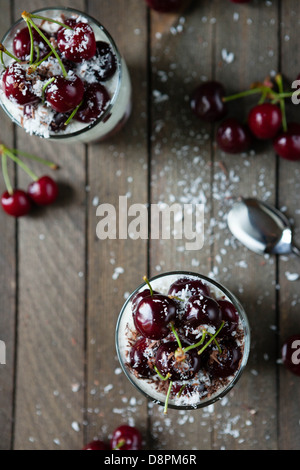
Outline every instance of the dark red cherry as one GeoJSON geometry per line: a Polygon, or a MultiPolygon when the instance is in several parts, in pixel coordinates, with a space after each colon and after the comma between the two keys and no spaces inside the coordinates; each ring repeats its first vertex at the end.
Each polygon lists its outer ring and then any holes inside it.
{"type": "Polygon", "coordinates": [[[282,360],[285,367],[291,372],[296,375],[300,376],[300,334],[296,335],[291,335],[284,343],[282,347],[282,360]]]}
{"type": "Polygon", "coordinates": [[[52,122],[50,124],[50,128],[52,132],[58,132],[66,129],[66,125],[65,124],[70,116],[70,113],[56,113],[53,118],[52,122]]]}
{"type": "MultiPolygon", "coordinates": [[[[13,41],[13,49],[15,56],[19,59],[23,61],[29,60],[30,56],[31,48],[31,40],[28,27],[26,27],[19,30],[16,34],[13,41]]],[[[32,28],[33,37],[34,41],[34,60],[38,59],[37,58],[36,48],[38,47],[39,51],[39,59],[44,58],[50,51],[49,46],[34,28],[32,28]]],[[[50,37],[46,31],[43,31],[43,34],[50,40],[50,37]]]]}
{"type": "Polygon", "coordinates": [[[14,62],[7,68],[3,75],[2,80],[2,87],[5,94],[8,99],[15,103],[20,105],[24,105],[38,101],[37,96],[33,92],[32,87],[32,83],[28,79],[25,71],[20,64],[14,62]]]}
{"type": "Polygon", "coordinates": [[[222,122],[218,129],[216,139],[218,145],[223,152],[234,154],[244,152],[249,149],[252,140],[251,135],[247,127],[240,123],[237,119],[233,118],[229,118],[222,122]]]}
{"type": "Polygon", "coordinates": [[[80,104],[83,99],[84,95],[84,85],[82,81],[77,75],[72,75],[67,78],[60,76],[55,77],[55,79],[46,89],[45,93],[45,97],[47,101],[53,109],[59,113],[67,113],[73,110],[80,104]]]}
{"type": "Polygon", "coordinates": [[[29,185],[28,189],[28,193],[32,201],[36,204],[40,206],[45,206],[53,204],[56,200],[58,196],[58,186],[56,182],[52,178],[48,176],[42,176],[39,180],[35,181],[29,185]]]}
{"type": "Polygon", "coordinates": [[[109,446],[104,443],[104,442],[99,440],[95,440],[87,445],[83,450],[88,451],[94,451],[105,450],[109,450],[109,446]]]}
{"type": "MultiPolygon", "coordinates": [[[[135,294],[132,299],[132,310],[135,310],[140,301],[146,297],[147,297],[151,296],[151,292],[150,289],[144,289],[144,290],[135,294]]],[[[159,292],[153,291],[153,294],[157,294],[159,292]]]]}
{"type": "Polygon", "coordinates": [[[184,278],[180,278],[171,285],[169,290],[168,295],[173,296],[181,297],[179,296],[184,294],[183,293],[191,295],[202,294],[200,295],[208,296],[210,295],[210,291],[208,286],[201,281],[197,279],[184,278]]]}
{"type": "Polygon", "coordinates": [[[97,68],[95,70],[95,74],[99,81],[104,81],[108,80],[113,77],[116,72],[117,68],[117,60],[115,55],[109,43],[104,42],[99,40],[96,44],[97,48],[96,57],[97,68]]]}
{"type": "Polygon", "coordinates": [[[7,191],[2,195],[1,202],[2,207],[5,212],[9,215],[17,218],[28,215],[32,208],[31,202],[27,193],[21,190],[15,190],[11,196],[7,191]]]}
{"type": "Polygon", "coordinates": [[[273,141],[273,145],[274,149],[278,155],[282,158],[287,160],[294,161],[300,160],[300,124],[296,123],[288,123],[288,131],[283,131],[278,134],[273,141]]]}
{"type": "Polygon", "coordinates": [[[280,109],[277,105],[270,103],[263,103],[265,104],[260,104],[252,108],[248,116],[248,125],[251,131],[256,138],[263,140],[269,139],[273,139],[278,133],[282,125],[282,114],[280,109]]]}
{"type": "Polygon", "coordinates": [[[151,341],[145,338],[141,338],[131,347],[129,355],[129,365],[132,369],[138,376],[143,378],[151,376],[154,372],[153,367],[150,367],[150,351],[149,347],[151,341]]]}
{"type": "Polygon", "coordinates": [[[222,84],[218,82],[214,81],[210,81],[202,84],[196,88],[192,95],[190,103],[191,108],[196,115],[198,117],[204,121],[211,122],[215,122],[222,119],[226,116],[227,112],[227,105],[223,102],[223,98],[225,95],[225,90],[222,84]]]}
{"type": "Polygon", "coordinates": [[[225,323],[222,329],[219,334],[219,337],[230,336],[234,330],[236,330],[237,327],[239,322],[239,316],[237,311],[233,304],[229,301],[225,300],[219,300],[217,301],[221,310],[221,314],[222,318],[225,322],[225,323]]]}
{"type": "Polygon", "coordinates": [[[176,316],[177,306],[175,302],[167,296],[160,294],[154,294],[153,296],[147,297],[141,300],[133,313],[133,317],[136,328],[142,336],[156,340],[166,337],[170,333],[169,322],[175,322],[176,316]]]}
{"type": "Polygon", "coordinates": [[[127,425],[121,425],[114,431],[111,440],[110,447],[112,451],[116,449],[121,450],[142,450],[142,436],[139,430],[135,427],[127,425]]]}
{"type": "Polygon", "coordinates": [[[161,12],[165,12],[165,13],[178,11],[184,4],[186,0],[146,0],[147,5],[151,8],[157,11],[161,12]]]}
{"type": "Polygon", "coordinates": [[[59,51],[62,53],[64,59],[77,63],[83,62],[85,60],[89,60],[95,56],[96,52],[96,41],[93,29],[88,23],[79,22],[77,23],[72,20],[66,25],[71,26],[72,30],[65,28],[60,28],[57,35],[57,42],[59,51]]]}
{"type": "Polygon", "coordinates": [[[213,298],[200,295],[195,295],[190,298],[186,305],[185,310],[182,317],[182,322],[187,326],[195,328],[201,325],[210,325],[218,327],[222,321],[222,317],[221,310],[217,302],[213,298]]]}
{"type": "Polygon", "coordinates": [[[110,98],[109,94],[107,90],[104,86],[99,83],[93,83],[86,86],[86,90],[84,96],[84,100],[78,111],[75,116],[75,119],[83,123],[90,123],[100,118],[107,108],[110,102],[110,98]]]}
{"type": "Polygon", "coordinates": [[[201,358],[197,353],[196,349],[192,349],[185,353],[185,359],[181,361],[177,360],[176,356],[176,352],[178,349],[178,345],[176,341],[171,341],[162,344],[158,349],[156,355],[156,359],[155,363],[157,368],[161,374],[165,377],[170,373],[170,380],[174,381],[183,380],[191,380],[201,368],[201,358]]]}
{"type": "Polygon", "coordinates": [[[206,367],[210,375],[214,378],[225,378],[234,374],[238,370],[242,356],[242,352],[240,348],[234,341],[228,340],[225,342],[219,343],[221,350],[221,354],[217,347],[213,347],[210,352],[207,362],[206,367]]]}

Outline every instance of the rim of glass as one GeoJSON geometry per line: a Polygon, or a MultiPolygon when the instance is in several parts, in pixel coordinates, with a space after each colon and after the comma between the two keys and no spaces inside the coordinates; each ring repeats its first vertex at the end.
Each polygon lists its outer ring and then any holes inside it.
{"type": "MultiPolygon", "coordinates": [[[[169,403],[168,408],[180,410],[194,410],[206,407],[222,399],[236,384],[240,378],[247,364],[250,352],[251,333],[248,318],[244,309],[235,295],[224,286],[218,282],[202,274],[189,271],[170,271],[153,277],[148,281],[151,282],[164,277],[175,275],[196,277],[213,285],[226,295],[236,308],[242,321],[245,335],[244,348],[243,356],[239,370],[236,373],[232,381],[222,390],[210,399],[201,401],[196,405],[181,405],[179,406],[169,403]]],[[[125,375],[132,385],[149,400],[159,405],[164,406],[165,402],[153,397],[144,390],[140,388],[126,366],[121,355],[119,345],[119,329],[124,312],[134,295],[147,285],[146,282],[144,282],[136,288],[127,299],[120,312],[117,323],[115,333],[115,340],[117,356],[122,369],[125,375]]]]}
{"type": "MultiPolygon", "coordinates": [[[[104,32],[113,48],[116,54],[118,67],[118,84],[109,106],[106,110],[105,113],[92,123],[75,132],[57,135],[52,133],[46,140],[63,140],[81,135],[92,129],[105,120],[109,115],[119,95],[123,75],[122,66],[122,57],[114,40],[107,30],[98,20],[86,13],[79,10],[68,7],[45,7],[29,12],[35,14],[50,11],[65,11],[69,13],[73,13],[86,18],[91,22],[92,22],[104,32]]],[[[4,44],[13,29],[23,22],[25,21],[21,18],[11,26],[7,32],[3,37],[1,41],[4,44]]],[[[15,124],[22,128],[21,123],[15,119],[0,100],[0,105],[5,112],[15,124]]],[[[38,134],[34,133],[36,137],[45,138],[38,134]]]]}

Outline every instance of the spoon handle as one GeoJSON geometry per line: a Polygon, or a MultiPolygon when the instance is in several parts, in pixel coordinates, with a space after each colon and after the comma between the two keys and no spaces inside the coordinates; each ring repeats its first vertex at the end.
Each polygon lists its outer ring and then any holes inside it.
{"type": "Polygon", "coordinates": [[[292,252],[296,255],[300,257],[300,249],[298,247],[294,246],[292,248],[292,252]]]}

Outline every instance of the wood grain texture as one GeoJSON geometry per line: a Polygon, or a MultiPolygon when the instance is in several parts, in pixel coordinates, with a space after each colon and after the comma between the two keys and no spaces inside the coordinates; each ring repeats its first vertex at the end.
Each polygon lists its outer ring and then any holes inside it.
{"type": "MultiPolygon", "coordinates": [[[[61,168],[54,176],[60,185],[60,201],[46,210],[38,211],[30,217],[20,221],[19,228],[19,304],[17,384],[14,449],[79,449],[83,444],[82,409],[84,405],[84,358],[85,292],[85,222],[86,218],[85,165],[85,148],[81,145],[57,145],[38,138],[28,136],[21,128],[17,131],[17,146],[25,151],[42,156],[59,164],[61,168]],[[79,391],[74,393],[74,385],[79,384],[79,391]]],[[[22,1],[22,9],[32,10],[52,5],[51,1],[22,1]]],[[[84,1],[55,2],[57,5],[74,7],[80,10],[84,9],[84,1]]],[[[26,188],[30,181],[22,170],[17,172],[19,185],[26,188]]],[[[35,164],[31,168],[39,175],[50,172],[39,165],[35,164]]],[[[20,2],[15,2],[15,14],[17,18],[20,14],[20,2]]]]}
{"type": "MultiPolygon", "coordinates": [[[[242,155],[226,155],[217,148],[215,141],[216,125],[202,123],[190,112],[189,95],[200,82],[212,79],[221,80],[229,94],[248,88],[253,82],[283,71],[287,88],[300,72],[298,35],[300,7],[297,0],[252,1],[249,5],[232,4],[229,0],[195,0],[177,15],[162,15],[147,9],[143,0],[57,0],[56,5],[70,6],[86,12],[100,21],[113,36],[128,65],[133,85],[133,112],[124,129],[116,136],[101,144],[83,145],[57,145],[28,135],[21,129],[16,130],[2,112],[0,138],[5,135],[5,143],[58,162],[62,167],[55,175],[61,187],[60,200],[52,207],[17,222],[0,213],[0,337],[7,345],[7,365],[0,368],[0,449],[79,449],[96,437],[108,441],[115,427],[126,422],[142,430],[145,449],[170,450],[269,450],[300,450],[300,381],[280,365],[280,348],[286,337],[299,330],[299,281],[291,282],[288,274],[299,274],[299,263],[295,257],[263,257],[250,253],[233,238],[227,228],[226,216],[234,200],[241,195],[255,196],[282,207],[295,224],[295,242],[300,240],[299,184],[300,164],[279,160],[269,143],[255,143],[255,149],[242,155]],[[121,371],[115,348],[115,327],[120,310],[126,298],[142,281],[144,274],[151,276],[171,270],[190,270],[211,276],[231,289],[241,300],[249,317],[252,335],[252,344],[249,364],[237,385],[222,401],[202,410],[186,412],[171,410],[165,418],[162,408],[146,401],[132,386],[121,371]],[[100,204],[113,204],[119,216],[119,196],[127,196],[128,204],[204,204],[204,246],[197,251],[187,250],[184,239],[156,240],[149,235],[149,240],[99,240],[95,231],[100,220],[95,211],[100,204]]],[[[0,33],[4,33],[12,20],[18,18],[22,11],[53,5],[51,0],[1,0],[0,33]]],[[[255,99],[246,99],[230,104],[230,113],[244,118],[255,99]]],[[[25,189],[30,180],[24,173],[11,167],[11,177],[25,189]]],[[[299,108],[288,105],[289,116],[299,120],[299,108]]],[[[39,175],[46,171],[37,164],[31,164],[32,169],[39,175]]]]}
{"type": "MultiPolygon", "coordinates": [[[[13,428],[14,377],[15,371],[15,342],[16,320],[17,276],[17,260],[16,241],[17,225],[14,219],[8,219],[6,215],[1,210],[0,217],[1,236],[0,251],[0,296],[1,300],[0,317],[0,340],[5,342],[6,350],[6,365],[0,365],[0,426],[1,430],[0,449],[8,449],[11,445],[11,439],[13,428]]],[[[2,114],[1,119],[1,133],[0,138],[1,142],[9,147],[14,145],[14,127],[8,118],[2,114]]],[[[0,29],[2,34],[6,30],[8,21],[11,22],[11,7],[10,2],[3,0],[0,3],[0,8],[2,13],[0,17],[0,29]]],[[[15,176],[14,165],[9,164],[9,171],[11,182],[14,182],[15,176]]],[[[1,179],[1,195],[5,189],[5,185],[3,179],[1,179]]]]}

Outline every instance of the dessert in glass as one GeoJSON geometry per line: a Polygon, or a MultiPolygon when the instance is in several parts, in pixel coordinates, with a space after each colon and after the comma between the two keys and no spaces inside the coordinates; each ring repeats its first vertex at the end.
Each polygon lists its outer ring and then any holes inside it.
{"type": "Polygon", "coordinates": [[[247,363],[250,349],[250,330],[246,313],[237,298],[227,289],[215,281],[200,274],[187,272],[169,272],[147,280],[129,296],[120,313],[116,329],[116,349],[121,366],[128,379],[145,397],[158,404],[164,406],[165,414],[169,408],[180,409],[196,409],[208,406],[225,396],[238,381],[247,363]]]}
{"type": "Polygon", "coordinates": [[[97,20],[82,12],[72,9],[55,7],[35,11],[31,13],[23,12],[22,19],[12,26],[2,40],[0,48],[1,60],[0,68],[1,72],[0,105],[12,121],[24,129],[29,134],[50,140],[68,143],[81,142],[85,143],[102,141],[119,131],[129,118],[131,111],[131,81],[126,63],[109,33],[97,20]]]}

